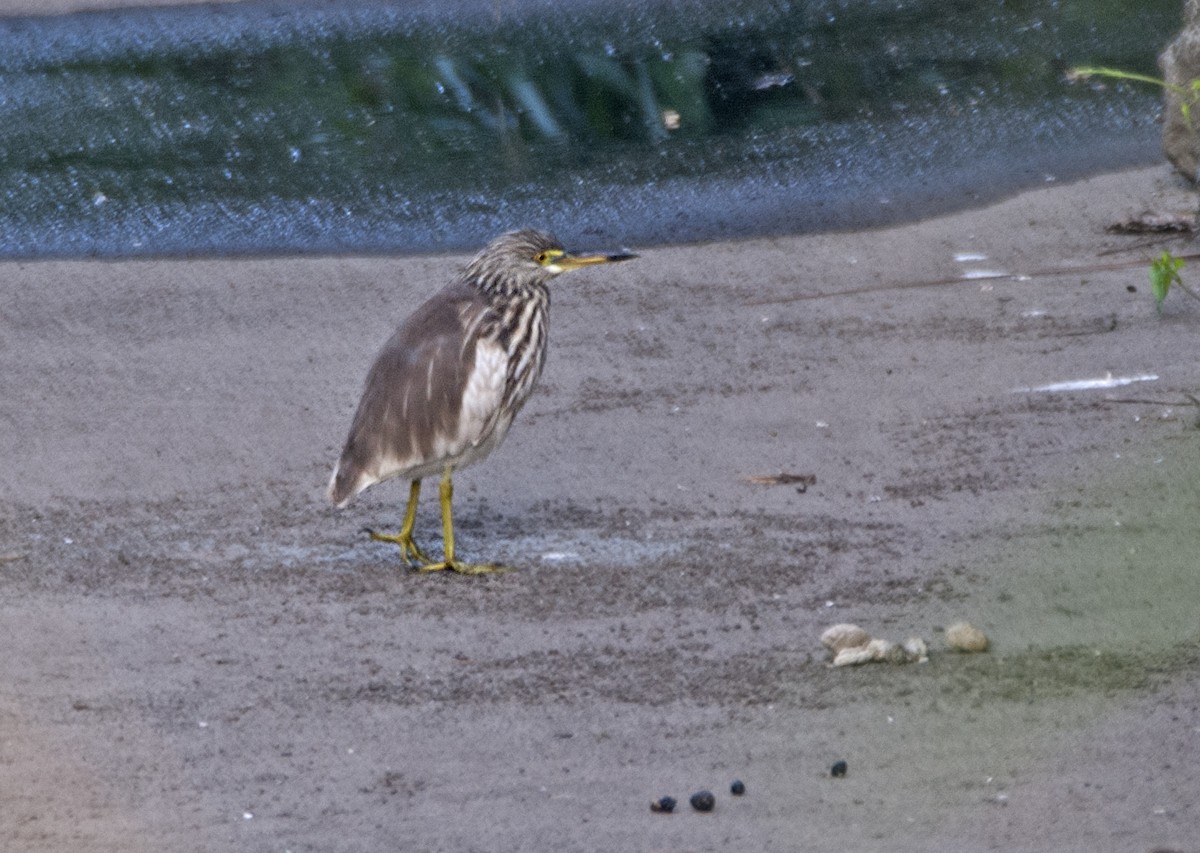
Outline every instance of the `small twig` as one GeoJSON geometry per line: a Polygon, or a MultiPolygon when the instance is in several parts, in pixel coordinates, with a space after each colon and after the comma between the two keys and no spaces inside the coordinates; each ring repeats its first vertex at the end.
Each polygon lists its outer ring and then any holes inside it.
{"type": "Polygon", "coordinates": [[[1105,402],[1115,403],[1148,405],[1173,407],[1190,406],[1194,406],[1200,409],[1200,400],[1194,396],[1182,391],[1184,397],[1188,398],[1188,402],[1166,402],[1158,400],[1139,398],[1107,398],[1105,402]]]}
{"type": "Polygon", "coordinates": [[[1175,240],[1190,239],[1190,234],[1176,232],[1159,234],[1125,246],[1115,247],[1098,252],[1097,257],[1105,257],[1128,252],[1135,251],[1167,243],[1175,240]]]}
{"type": "MultiPolygon", "coordinates": [[[[845,290],[800,294],[749,301],[743,304],[750,306],[762,306],[858,295],[870,293],[976,283],[980,281],[1018,278],[1019,273],[1004,273],[982,279],[967,279],[960,275],[928,281],[918,281],[895,283],[886,285],[851,288],[845,290]]],[[[1145,266],[1146,260],[1131,261],[1117,261],[1073,267],[1053,267],[1022,274],[1028,278],[1040,278],[1114,271],[1145,266]]],[[[1200,260],[1200,252],[1172,256],[1181,260],[1200,260]]]]}
{"type": "Polygon", "coordinates": [[[1181,281],[1177,279],[1174,283],[1176,286],[1183,290],[1183,292],[1200,302],[1200,294],[1198,294],[1181,281]]]}
{"type": "Polygon", "coordinates": [[[777,485],[797,485],[799,491],[804,492],[810,486],[816,484],[816,476],[811,474],[797,474],[784,472],[778,474],[760,475],[748,475],[742,478],[746,482],[756,485],[772,486],[777,485]]]}

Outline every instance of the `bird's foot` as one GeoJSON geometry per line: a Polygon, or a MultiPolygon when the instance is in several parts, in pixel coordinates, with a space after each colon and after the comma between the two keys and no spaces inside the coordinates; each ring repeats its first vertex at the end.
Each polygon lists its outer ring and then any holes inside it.
{"type": "Polygon", "coordinates": [[[421,551],[410,534],[388,534],[380,533],[368,527],[363,527],[362,532],[367,533],[372,541],[388,542],[397,545],[400,549],[402,558],[411,565],[415,563],[420,567],[429,565],[433,562],[421,551]]]}
{"type": "Polygon", "coordinates": [[[477,564],[461,562],[456,560],[444,561],[438,563],[428,562],[416,567],[415,571],[423,573],[448,570],[467,575],[476,575],[509,572],[512,568],[497,564],[477,564]]]}

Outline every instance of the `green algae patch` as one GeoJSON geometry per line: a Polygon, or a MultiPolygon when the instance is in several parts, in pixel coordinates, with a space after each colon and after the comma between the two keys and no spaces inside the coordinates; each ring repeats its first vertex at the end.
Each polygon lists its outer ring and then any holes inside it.
{"type": "Polygon", "coordinates": [[[937,695],[943,698],[980,702],[1031,702],[1047,699],[1069,698],[1085,692],[1111,695],[1125,692],[1153,690],[1173,675],[1200,667],[1200,636],[1193,636],[1190,640],[1169,648],[1121,653],[1084,646],[1072,646],[1030,650],[1014,655],[992,655],[960,656],[938,674],[937,695]]]}
{"type": "Polygon", "coordinates": [[[1061,486],[1050,501],[1043,522],[1025,527],[1004,538],[1001,553],[976,557],[987,568],[985,589],[976,591],[976,610],[972,615],[995,643],[993,658],[959,662],[961,676],[995,679],[991,691],[1000,696],[1057,695],[1083,689],[1103,691],[1150,688],[1161,674],[1196,667],[1200,646],[1200,432],[1188,428],[1178,436],[1096,461],[1088,479],[1076,486],[1061,486]]]}

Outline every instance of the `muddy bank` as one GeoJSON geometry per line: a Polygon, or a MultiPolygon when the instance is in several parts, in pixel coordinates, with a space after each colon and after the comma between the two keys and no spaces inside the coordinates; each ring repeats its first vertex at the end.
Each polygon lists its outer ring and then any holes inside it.
{"type": "MultiPolygon", "coordinates": [[[[857,850],[1004,849],[1190,848],[1196,823],[1196,531],[1196,307],[1174,296],[1155,314],[1141,255],[1103,226],[1143,210],[1192,206],[1162,166],[1051,187],[987,208],[889,230],[651,249],[636,262],[563,280],[556,290],[545,381],[497,455],[455,479],[463,556],[512,562],[520,571],[487,579],[412,576],[357,530],[397,523],[404,487],[377,487],[340,513],[323,504],[321,493],[368,361],[391,327],[460,257],[13,263],[3,265],[0,469],[0,829],[23,850],[377,850],[403,840],[408,850],[827,849],[833,840],[857,850]],[[934,650],[928,665],[829,670],[817,639],[825,625],[852,620],[884,636],[924,635],[934,650]],[[987,656],[944,654],[938,628],[959,617],[978,623],[994,641],[987,656]],[[1109,375],[1130,385],[1060,393],[1018,390],[1109,375]],[[746,482],[779,471],[816,477],[808,490],[746,482]],[[690,814],[685,798],[702,787],[718,794],[712,815],[690,814]],[[670,793],[685,806],[672,817],[650,814],[649,802],[670,793]],[[848,761],[844,780],[827,775],[834,760],[848,761]],[[744,798],[726,794],[734,777],[746,782],[744,798]]],[[[438,528],[433,500],[422,504],[417,533],[436,550],[438,528]]]]}

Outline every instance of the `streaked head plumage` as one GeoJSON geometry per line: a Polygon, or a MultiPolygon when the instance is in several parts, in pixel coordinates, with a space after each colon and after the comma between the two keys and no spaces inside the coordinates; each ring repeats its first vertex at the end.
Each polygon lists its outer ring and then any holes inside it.
{"type": "Polygon", "coordinates": [[[612,254],[568,254],[558,239],[550,233],[535,229],[524,229],[506,233],[494,239],[471,260],[463,274],[468,281],[489,292],[509,294],[530,287],[544,287],[547,279],[564,272],[590,265],[627,260],[637,256],[628,253],[612,254]]]}
{"type": "Polygon", "coordinates": [[[561,257],[564,253],[561,243],[550,233],[534,229],[525,229],[506,233],[492,240],[470,261],[465,271],[465,278],[488,291],[510,292],[543,283],[561,270],[553,269],[548,263],[555,257],[561,257]]]}

